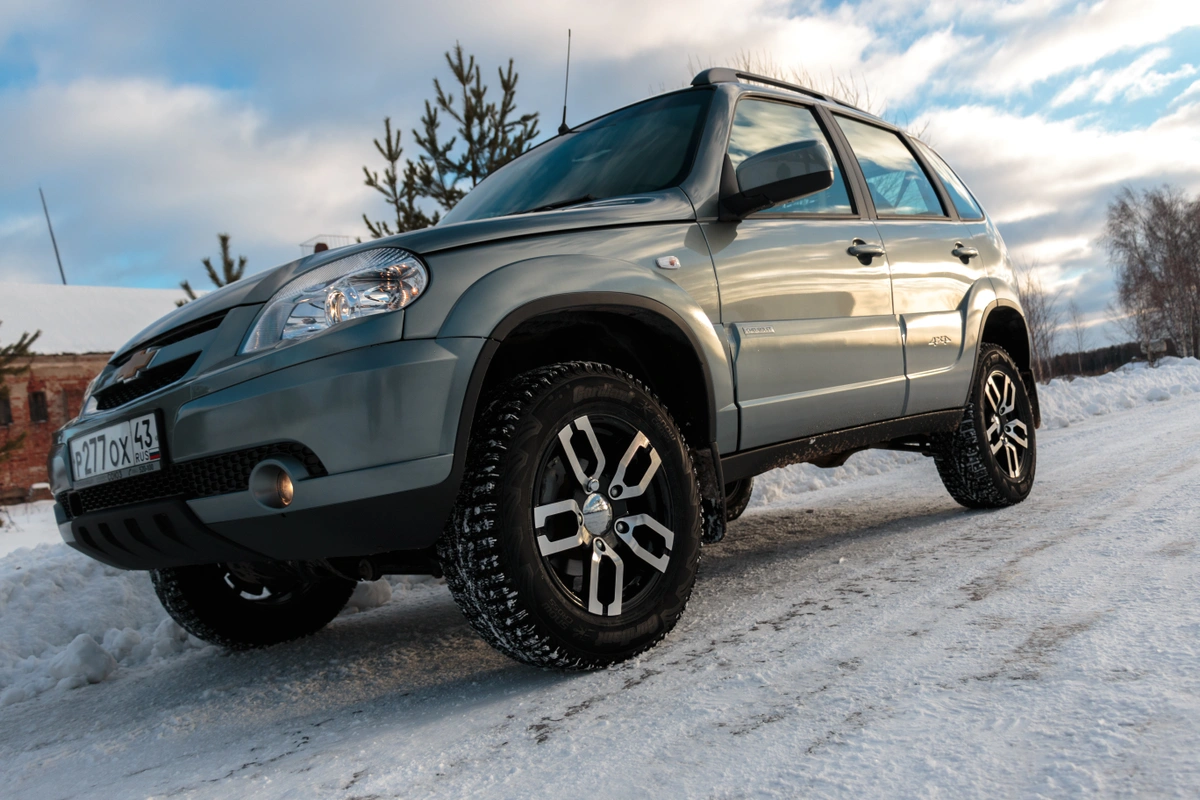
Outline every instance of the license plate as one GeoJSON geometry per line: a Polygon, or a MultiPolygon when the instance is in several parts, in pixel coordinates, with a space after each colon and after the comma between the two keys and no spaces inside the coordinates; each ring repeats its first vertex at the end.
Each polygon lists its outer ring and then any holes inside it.
{"type": "Polygon", "coordinates": [[[105,428],[72,438],[68,443],[75,487],[80,488],[162,469],[160,444],[155,414],[150,414],[115,424],[105,428]]]}

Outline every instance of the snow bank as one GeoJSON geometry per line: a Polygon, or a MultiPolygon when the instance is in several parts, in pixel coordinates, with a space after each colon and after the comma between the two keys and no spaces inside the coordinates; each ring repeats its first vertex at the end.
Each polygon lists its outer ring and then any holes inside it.
{"type": "Polygon", "coordinates": [[[20,548],[35,547],[40,544],[59,544],[61,540],[55,521],[53,510],[54,501],[48,500],[4,506],[0,506],[0,556],[6,555],[20,548]]]}
{"type": "MultiPolygon", "coordinates": [[[[1158,367],[1151,369],[1144,363],[1128,364],[1105,375],[1068,380],[1056,379],[1038,389],[1044,429],[1064,428],[1089,418],[1152,403],[1168,401],[1177,396],[1200,393],[1200,359],[1171,357],[1160,360],[1158,367]]],[[[792,466],[767,473],[757,478],[750,509],[787,504],[793,496],[848,482],[866,476],[884,473],[924,458],[918,454],[884,451],[865,451],[854,455],[841,467],[826,470],[806,464],[792,466]]]]}
{"type": "Polygon", "coordinates": [[[62,545],[41,545],[32,549],[20,549],[0,559],[0,706],[22,701],[52,689],[66,690],[105,680],[117,669],[143,665],[207,645],[189,636],[170,619],[156,598],[147,573],[125,571],[107,567],[62,545]]]}
{"type": "MultiPolygon", "coordinates": [[[[188,634],[166,614],[155,594],[148,573],[125,571],[105,566],[61,544],[19,549],[0,559],[0,707],[23,701],[50,690],[63,691],[106,680],[121,670],[155,664],[205,649],[218,650],[188,634]]],[[[440,587],[445,581],[424,576],[389,576],[382,580],[359,583],[343,614],[352,614],[377,608],[406,593],[440,587]]]]}
{"type": "Polygon", "coordinates": [[[1152,403],[1168,401],[1177,396],[1200,393],[1200,361],[1195,358],[1170,358],[1161,359],[1157,368],[1150,368],[1144,363],[1128,364],[1105,375],[1068,380],[1056,379],[1039,389],[1044,427],[1049,429],[1062,428],[1089,418],[1152,403]]]}

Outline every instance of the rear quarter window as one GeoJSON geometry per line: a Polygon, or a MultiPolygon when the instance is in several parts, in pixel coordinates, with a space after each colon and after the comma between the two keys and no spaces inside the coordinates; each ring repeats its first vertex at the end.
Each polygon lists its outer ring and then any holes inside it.
{"type": "Polygon", "coordinates": [[[964,183],[941,157],[924,143],[913,139],[922,154],[938,176],[949,195],[960,217],[965,220],[979,220],[984,218],[984,213],[964,183]]]}

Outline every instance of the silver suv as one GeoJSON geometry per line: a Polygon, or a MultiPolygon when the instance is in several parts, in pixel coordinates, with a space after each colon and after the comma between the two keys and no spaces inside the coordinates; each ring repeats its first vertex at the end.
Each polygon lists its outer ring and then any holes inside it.
{"type": "Polygon", "coordinates": [[[567,130],[487,177],[437,227],[314,255],[233,284],[167,315],[117,353],[89,390],[85,412],[58,433],[50,464],[61,534],[70,545],[112,566],[150,570],[163,605],[190,633],[234,648],[269,644],[315,633],[339,612],[357,581],[397,573],[445,574],[454,596],[479,635],[513,658],[535,665],[594,669],[650,648],[675,625],[692,591],[702,544],[717,542],[749,500],[752,476],[798,461],[832,468],[867,447],[909,450],[932,456],[952,497],[970,508],[998,507],[1023,501],[1034,482],[1037,409],[1027,330],[1002,239],[962,181],[933,150],[869,114],[808,89],[727,69],[709,69],[688,88],[640,102],[567,130]]]}

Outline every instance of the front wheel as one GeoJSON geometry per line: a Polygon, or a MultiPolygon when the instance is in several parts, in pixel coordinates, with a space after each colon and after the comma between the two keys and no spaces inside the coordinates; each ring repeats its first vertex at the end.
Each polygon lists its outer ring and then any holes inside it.
{"type": "Polygon", "coordinates": [[[285,577],[262,578],[243,565],[212,564],[151,570],[151,579],[156,592],[165,609],[180,626],[202,640],[237,650],[271,645],[311,635],[326,626],[343,608],[354,590],[355,582],[335,577],[304,579],[285,577]]]}
{"type": "Polygon", "coordinates": [[[1004,348],[986,343],[981,349],[969,399],[957,432],[935,435],[932,449],[936,465],[945,487],[956,501],[969,508],[998,508],[1022,502],[1030,493],[1034,480],[1036,465],[1036,442],[1032,406],[1018,369],[1004,348]]]}
{"type": "Polygon", "coordinates": [[[700,492],[687,447],[667,411],[645,387],[630,376],[602,364],[570,362],[532,370],[509,383],[476,422],[459,500],[437,549],[450,589],[468,621],[485,640],[507,655],[530,665],[591,670],[624,660],[652,646],[674,626],[691,594],[700,555],[700,492]]]}

